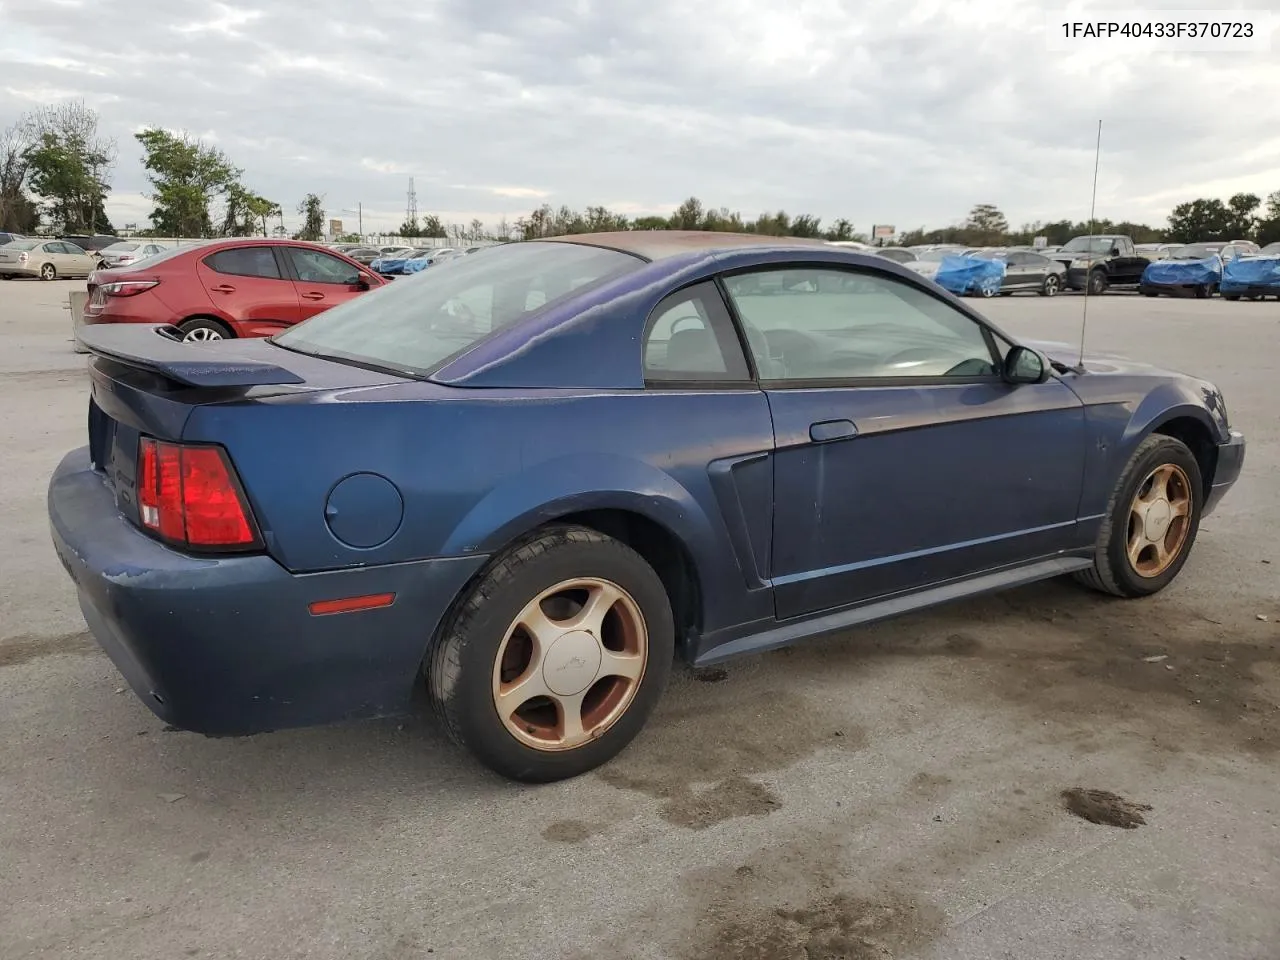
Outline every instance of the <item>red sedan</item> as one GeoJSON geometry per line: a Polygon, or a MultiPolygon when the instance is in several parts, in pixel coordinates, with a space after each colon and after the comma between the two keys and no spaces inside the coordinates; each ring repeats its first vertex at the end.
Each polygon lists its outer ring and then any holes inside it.
{"type": "Polygon", "coordinates": [[[179,326],[188,341],[268,336],[387,282],[368,268],[335,251],[313,243],[259,238],[227,240],[175,248],[122,268],[99,270],[89,278],[84,323],[169,323],[179,326]]]}

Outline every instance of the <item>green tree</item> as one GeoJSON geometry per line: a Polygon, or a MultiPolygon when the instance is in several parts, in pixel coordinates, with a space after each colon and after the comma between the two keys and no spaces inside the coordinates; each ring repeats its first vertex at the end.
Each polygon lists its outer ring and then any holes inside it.
{"type": "Polygon", "coordinates": [[[703,205],[697,197],[690,197],[681,204],[673,213],[669,219],[669,228],[675,230],[696,230],[701,229],[705,216],[703,205]]]}
{"type": "Polygon", "coordinates": [[[1262,201],[1257,195],[1250,193],[1239,193],[1229,198],[1226,205],[1231,217],[1231,222],[1229,226],[1229,236],[1222,239],[1243,239],[1253,236],[1259,221],[1257,213],[1262,201]]]}
{"type": "Polygon", "coordinates": [[[34,231],[40,221],[39,206],[25,189],[29,167],[29,153],[34,144],[34,132],[33,115],[29,114],[22,117],[0,134],[0,229],[9,232],[29,233],[34,231]]]}
{"type": "Polygon", "coordinates": [[[826,240],[841,241],[845,241],[852,240],[854,235],[854,228],[852,223],[846,219],[840,218],[833,222],[831,226],[825,233],[826,240]]]}
{"type": "Polygon", "coordinates": [[[634,218],[631,223],[631,229],[636,230],[662,230],[669,229],[669,218],[662,217],[654,215],[647,215],[634,218]]]}
{"type": "Polygon", "coordinates": [[[1197,199],[1174,207],[1168,218],[1169,228],[1166,232],[1167,238],[1172,241],[1186,243],[1228,238],[1234,224],[1234,213],[1219,199],[1197,199]]]}
{"type": "Polygon", "coordinates": [[[1255,236],[1255,241],[1264,246],[1271,243],[1280,242],[1280,191],[1275,191],[1268,196],[1264,216],[1260,219],[1255,236]]]}
{"type": "Polygon", "coordinates": [[[822,238],[821,219],[810,214],[802,214],[791,221],[789,236],[801,238],[822,238]]]}
{"type": "Polygon", "coordinates": [[[108,181],[116,156],[116,141],[98,134],[98,114],[81,101],[71,101],[39,109],[28,117],[27,181],[31,190],[41,198],[52,223],[69,233],[112,231],[103,206],[110,186],[108,181]]]}
{"type": "Polygon", "coordinates": [[[1009,231],[1009,227],[1006,217],[994,204],[980,203],[974,206],[969,213],[964,226],[968,234],[968,242],[983,246],[1000,244],[1009,231]]]}
{"type": "Polygon", "coordinates": [[[420,223],[418,237],[437,238],[445,237],[447,234],[446,226],[440,217],[434,214],[429,214],[422,217],[420,223]]]}
{"type": "Polygon", "coordinates": [[[219,149],[204,144],[185,133],[175,134],[160,128],[148,128],[134,135],[144,150],[144,165],[154,189],[151,198],[156,205],[151,214],[152,224],[161,235],[180,237],[208,237],[214,232],[209,208],[213,200],[230,192],[238,185],[241,173],[219,149]]]}
{"type": "Polygon", "coordinates": [[[303,216],[303,224],[301,228],[295,235],[295,239],[311,241],[319,241],[323,238],[325,213],[322,198],[314,193],[308,193],[298,206],[297,212],[303,216]]]}
{"type": "Polygon", "coordinates": [[[219,232],[221,236],[241,237],[259,235],[268,237],[269,231],[266,219],[279,215],[279,205],[254,193],[237,182],[227,188],[225,196],[225,206],[222,225],[219,232]]]}
{"type": "Polygon", "coordinates": [[[416,217],[407,217],[402,223],[397,231],[397,235],[406,238],[413,238],[422,236],[421,227],[416,217]]]}

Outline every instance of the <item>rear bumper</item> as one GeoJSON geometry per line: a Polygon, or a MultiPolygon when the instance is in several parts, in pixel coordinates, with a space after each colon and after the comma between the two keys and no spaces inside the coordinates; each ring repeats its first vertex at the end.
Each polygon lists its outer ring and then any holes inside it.
{"type": "Polygon", "coordinates": [[[1241,472],[1245,456],[1246,442],[1242,433],[1232,430],[1228,442],[1218,445],[1217,459],[1212,484],[1207,494],[1202,512],[1202,516],[1212,512],[1235,483],[1241,472]]]}
{"type": "Polygon", "coordinates": [[[81,609],[92,633],[143,702],[162,719],[181,728],[212,735],[237,735],[341,720],[398,714],[409,708],[426,646],[450,604],[486,557],[444,559],[307,574],[291,574],[268,556],[194,557],[171,550],[136,529],[117,512],[112,493],[89,464],[87,447],[69,453],[55,470],[47,492],[51,533],[56,552],[77,587],[81,609]],[[313,601],[394,592],[391,607],[313,617],[307,607],[313,601]]]}

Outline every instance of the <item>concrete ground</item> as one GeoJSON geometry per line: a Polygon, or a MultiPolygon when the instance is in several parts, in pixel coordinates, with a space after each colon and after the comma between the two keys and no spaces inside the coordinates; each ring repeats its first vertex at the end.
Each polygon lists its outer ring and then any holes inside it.
{"type": "MultiPolygon", "coordinates": [[[[1183,576],[1161,596],[1140,602],[1108,601],[1065,583],[1049,583],[738,662],[700,677],[679,671],[649,729],[610,767],[572,782],[538,788],[517,787],[480,771],[424,718],[217,740],[165,729],[130,692],[84,631],[71,586],[48,544],[44,502],[46,477],[64,450],[85,443],[84,359],[71,352],[64,301],[73,282],[0,284],[0,426],[5,462],[0,497],[0,957],[135,958],[724,958],[1083,958],[1260,960],[1280,956],[1280,491],[1280,304],[1103,297],[1090,300],[1090,344],[1216,379],[1250,445],[1244,477],[1207,522],[1183,576]],[[1061,794],[1076,787],[1120,795],[1103,816],[1134,828],[1092,823],[1067,811],[1061,794]]],[[[1081,298],[1014,297],[981,305],[1014,334],[1066,340],[1078,337],[1081,298]]]]}

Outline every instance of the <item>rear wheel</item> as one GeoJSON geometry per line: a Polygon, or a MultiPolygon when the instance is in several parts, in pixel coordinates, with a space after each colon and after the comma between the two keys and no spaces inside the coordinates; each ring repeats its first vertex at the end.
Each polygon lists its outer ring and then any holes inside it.
{"type": "Polygon", "coordinates": [[[494,562],[441,628],[426,661],[427,688],[435,709],[451,737],[499,775],[527,782],[547,782],[580,775],[612,759],[635,737],[654,708],[667,682],[674,654],[674,628],[670,604],[662,582],[646,561],[627,545],[586,527],[550,527],[508,549],[494,562]]]}
{"type": "Polygon", "coordinates": [[[1107,277],[1104,271],[1100,270],[1093,270],[1089,275],[1087,283],[1088,292],[1092,295],[1101,295],[1107,290],[1108,284],[1107,277]]]}
{"type": "Polygon", "coordinates": [[[1039,292],[1041,296],[1051,297],[1055,296],[1060,292],[1061,286],[1061,282],[1058,276],[1054,274],[1049,274],[1045,279],[1039,292]]]}
{"type": "Polygon", "coordinates": [[[46,281],[51,281],[56,279],[57,273],[54,265],[50,263],[45,263],[40,270],[40,278],[46,281]]]}
{"type": "Polygon", "coordinates": [[[195,318],[179,324],[179,329],[183,332],[183,342],[203,342],[230,339],[234,336],[230,329],[219,321],[207,318],[195,318]]]}
{"type": "Polygon", "coordinates": [[[1222,294],[1222,299],[1229,301],[1237,301],[1241,298],[1239,294],[1222,294]]]}
{"type": "Polygon", "coordinates": [[[1150,297],[1158,297],[1158,291],[1148,286],[1140,286],[1140,292],[1143,296],[1150,297]]]}
{"type": "Polygon", "coordinates": [[[1201,284],[1195,288],[1194,294],[1196,298],[1200,299],[1209,298],[1212,294],[1212,286],[1209,284],[1201,284]]]}
{"type": "Polygon", "coordinates": [[[1077,575],[1080,580],[1095,589],[1121,597],[1141,597],[1160,591],[1177,576],[1188,556],[1197,534],[1202,500],[1202,480],[1197,460],[1184,443],[1169,436],[1152,435],[1140,444],[1130,460],[1113,493],[1098,538],[1093,567],[1077,575]]]}

